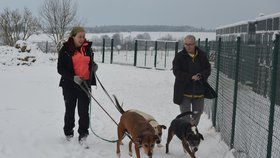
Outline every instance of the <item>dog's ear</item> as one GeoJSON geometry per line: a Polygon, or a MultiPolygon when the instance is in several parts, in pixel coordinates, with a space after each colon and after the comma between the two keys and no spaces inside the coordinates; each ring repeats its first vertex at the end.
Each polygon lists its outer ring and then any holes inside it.
{"type": "Polygon", "coordinates": [[[201,139],[201,140],[205,140],[204,139],[203,135],[199,133],[199,135],[201,139]]]}
{"type": "Polygon", "coordinates": [[[164,129],[168,128],[164,125],[161,125],[159,126],[163,129],[164,129]]]}

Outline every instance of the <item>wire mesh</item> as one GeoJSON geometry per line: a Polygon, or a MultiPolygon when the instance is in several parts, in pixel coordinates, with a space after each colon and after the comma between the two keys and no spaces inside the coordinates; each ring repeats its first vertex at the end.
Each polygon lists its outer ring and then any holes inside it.
{"type": "MultiPolygon", "coordinates": [[[[231,42],[222,42],[221,45],[219,82],[217,104],[216,130],[220,132],[223,140],[230,146],[232,133],[234,134],[234,142],[233,146],[234,150],[234,155],[239,158],[262,158],[267,156],[268,137],[269,129],[268,131],[271,101],[270,99],[272,72],[272,66],[274,43],[270,42],[259,44],[251,44],[241,43],[238,74],[237,105],[235,128],[232,125],[234,87],[234,81],[236,73],[235,69],[236,59],[236,41],[231,42]],[[234,133],[231,132],[233,127],[234,129],[234,133]]],[[[279,105],[280,95],[280,85],[279,81],[280,73],[280,57],[278,56],[277,78],[276,91],[276,99],[273,135],[272,152],[271,157],[275,158],[280,156],[280,109],[279,105]]],[[[213,57],[214,61],[214,68],[217,70],[217,44],[210,45],[210,52],[214,53],[213,57]]],[[[209,104],[205,110],[206,113],[213,115],[213,111],[209,112],[214,106],[213,101],[207,101],[206,104],[209,104]]],[[[215,83],[217,71],[213,70],[208,82],[215,83]]]]}

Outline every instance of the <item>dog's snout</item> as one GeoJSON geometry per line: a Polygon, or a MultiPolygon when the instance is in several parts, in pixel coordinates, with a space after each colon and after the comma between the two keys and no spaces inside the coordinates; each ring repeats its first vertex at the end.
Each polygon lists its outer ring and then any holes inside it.
{"type": "Polygon", "coordinates": [[[148,156],[151,157],[152,157],[152,152],[148,152],[148,156]]]}
{"type": "Polygon", "coordinates": [[[194,152],[198,151],[198,149],[199,148],[195,147],[193,149],[194,152]]]}
{"type": "Polygon", "coordinates": [[[161,139],[160,138],[156,140],[156,144],[160,144],[161,143],[161,139]]]}

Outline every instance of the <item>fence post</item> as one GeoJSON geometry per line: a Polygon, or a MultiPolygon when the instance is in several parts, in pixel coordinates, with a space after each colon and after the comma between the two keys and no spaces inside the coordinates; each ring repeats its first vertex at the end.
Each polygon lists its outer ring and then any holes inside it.
{"type": "MultiPolygon", "coordinates": [[[[220,37],[218,43],[217,58],[217,65],[216,72],[217,70],[216,79],[216,85],[215,90],[218,95],[219,83],[219,76],[220,66],[220,62],[221,46],[221,39],[220,37]]],[[[216,120],[217,108],[218,102],[218,98],[219,97],[215,98],[214,103],[213,112],[212,119],[212,123],[215,128],[216,126],[216,120]]]]}
{"type": "Polygon", "coordinates": [[[205,45],[205,50],[208,60],[209,58],[209,51],[208,44],[209,46],[208,39],[209,38],[206,38],[205,45]]]}
{"type": "Polygon", "coordinates": [[[48,41],[46,41],[46,55],[48,52],[48,41]]]}
{"type": "Polygon", "coordinates": [[[272,145],[273,141],[272,142],[273,137],[273,133],[274,115],[275,110],[276,94],[277,76],[278,59],[279,47],[280,42],[279,41],[280,36],[279,33],[276,37],[274,45],[273,56],[272,65],[272,69],[271,76],[272,76],[270,96],[270,103],[271,101],[270,110],[269,122],[268,133],[268,139],[267,150],[267,154],[266,158],[271,158],[272,149],[272,145]]]}
{"type": "Polygon", "coordinates": [[[145,48],[144,61],[144,65],[146,68],[147,56],[147,40],[145,40],[145,48]]]}
{"type": "Polygon", "coordinates": [[[113,51],[114,43],[114,39],[111,39],[111,53],[110,64],[114,63],[113,62],[113,51]]]}
{"type": "Polygon", "coordinates": [[[138,43],[136,39],[135,41],[134,54],[134,66],[138,65],[137,64],[137,50],[138,44],[136,43],[138,43]]]}
{"type": "Polygon", "coordinates": [[[167,56],[167,42],[165,42],[165,54],[164,58],[165,56],[164,61],[164,68],[166,68],[167,56]]]}
{"type": "Polygon", "coordinates": [[[175,42],[175,54],[179,52],[178,51],[179,42],[175,42]]]}
{"type": "Polygon", "coordinates": [[[102,54],[102,63],[104,63],[105,57],[105,39],[103,37],[103,41],[102,54]]]}
{"type": "Polygon", "coordinates": [[[231,139],[230,148],[232,149],[234,145],[235,130],[236,118],[237,101],[238,82],[239,74],[239,63],[240,53],[241,37],[237,37],[236,55],[235,72],[235,77],[234,90],[233,103],[233,107],[232,122],[231,135],[231,139]]]}
{"type": "Polygon", "coordinates": [[[154,65],[155,69],[156,67],[157,63],[156,65],[157,61],[157,51],[158,43],[159,42],[155,41],[155,52],[154,61],[154,65]]]}

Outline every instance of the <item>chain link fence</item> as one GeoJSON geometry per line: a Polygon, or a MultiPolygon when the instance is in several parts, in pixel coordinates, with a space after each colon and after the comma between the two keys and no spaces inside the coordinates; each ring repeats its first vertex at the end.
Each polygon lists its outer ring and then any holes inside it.
{"type": "Polygon", "coordinates": [[[280,90],[280,68],[279,64],[280,60],[279,53],[279,37],[273,42],[252,44],[244,43],[241,41],[229,42],[215,41],[213,45],[209,45],[209,52],[215,53],[212,65],[212,73],[209,79],[210,84],[218,91],[218,98],[214,100],[206,100],[207,105],[205,110],[210,116],[217,131],[221,133],[222,138],[234,151],[235,156],[239,158],[278,158],[280,155],[280,125],[280,119],[279,112],[280,98],[279,94],[280,90]]]}

